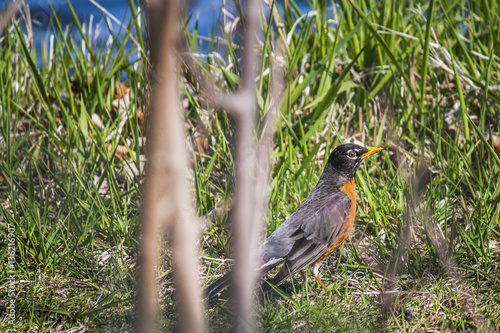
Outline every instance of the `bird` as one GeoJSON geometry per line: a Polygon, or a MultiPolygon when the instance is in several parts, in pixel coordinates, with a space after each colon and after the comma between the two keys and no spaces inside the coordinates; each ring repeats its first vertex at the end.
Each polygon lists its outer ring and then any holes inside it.
{"type": "MultiPolygon", "coordinates": [[[[356,172],[366,158],[384,149],[380,147],[366,148],[356,144],[348,143],[340,145],[333,150],[316,185],[305,200],[260,246],[257,251],[259,279],[272,269],[282,264],[281,268],[275,276],[267,280],[270,284],[278,286],[289,277],[309,266],[315,278],[324,290],[328,292],[327,288],[319,276],[319,268],[323,260],[331,253],[340,247],[352,230],[356,212],[356,198],[354,177],[356,172]]],[[[210,299],[228,287],[232,280],[232,270],[207,287],[204,294],[210,299]]]]}

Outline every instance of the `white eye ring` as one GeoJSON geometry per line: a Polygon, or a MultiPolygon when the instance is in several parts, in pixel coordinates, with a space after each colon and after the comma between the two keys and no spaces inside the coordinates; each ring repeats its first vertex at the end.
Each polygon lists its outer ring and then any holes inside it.
{"type": "Polygon", "coordinates": [[[353,150],[349,150],[347,153],[347,157],[351,159],[356,159],[357,157],[357,155],[355,151],[353,150]]]}

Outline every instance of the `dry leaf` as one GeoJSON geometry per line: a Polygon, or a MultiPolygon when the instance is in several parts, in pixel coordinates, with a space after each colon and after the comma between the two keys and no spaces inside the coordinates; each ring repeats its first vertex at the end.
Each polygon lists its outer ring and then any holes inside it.
{"type": "Polygon", "coordinates": [[[121,82],[116,82],[115,87],[116,93],[114,98],[118,100],[124,98],[122,97],[128,94],[128,90],[129,90],[125,85],[120,83],[121,82]]]}
{"type": "Polygon", "coordinates": [[[129,157],[129,153],[126,147],[122,145],[119,145],[116,150],[115,153],[115,158],[119,160],[120,161],[122,161],[129,157]]]}

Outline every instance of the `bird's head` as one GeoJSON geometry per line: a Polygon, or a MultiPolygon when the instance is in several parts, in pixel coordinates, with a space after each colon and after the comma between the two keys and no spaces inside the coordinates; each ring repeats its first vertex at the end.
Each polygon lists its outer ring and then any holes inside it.
{"type": "Polygon", "coordinates": [[[353,178],[357,170],[364,160],[370,156],[383,150],[383,148],[378,147],[366,148],[356,144],[349,143],[347,144],[343,144],[335,148],[331,154],[329,158],[327,163],[336,171],[340,173],[348,178],[353,178]]]}

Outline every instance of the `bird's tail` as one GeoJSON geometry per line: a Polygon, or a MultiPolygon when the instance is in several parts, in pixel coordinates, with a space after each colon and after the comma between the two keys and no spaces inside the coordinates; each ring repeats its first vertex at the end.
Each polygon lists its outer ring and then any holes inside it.
{"type": "Polygon", "coordinates": [[[233,277],[232,271],[231,271],[226,274],[218,279],[207,287],[205,290],[205,294],[208,299],[209,299],[216,295],[225,289],[229,286],[233,277]]]}

